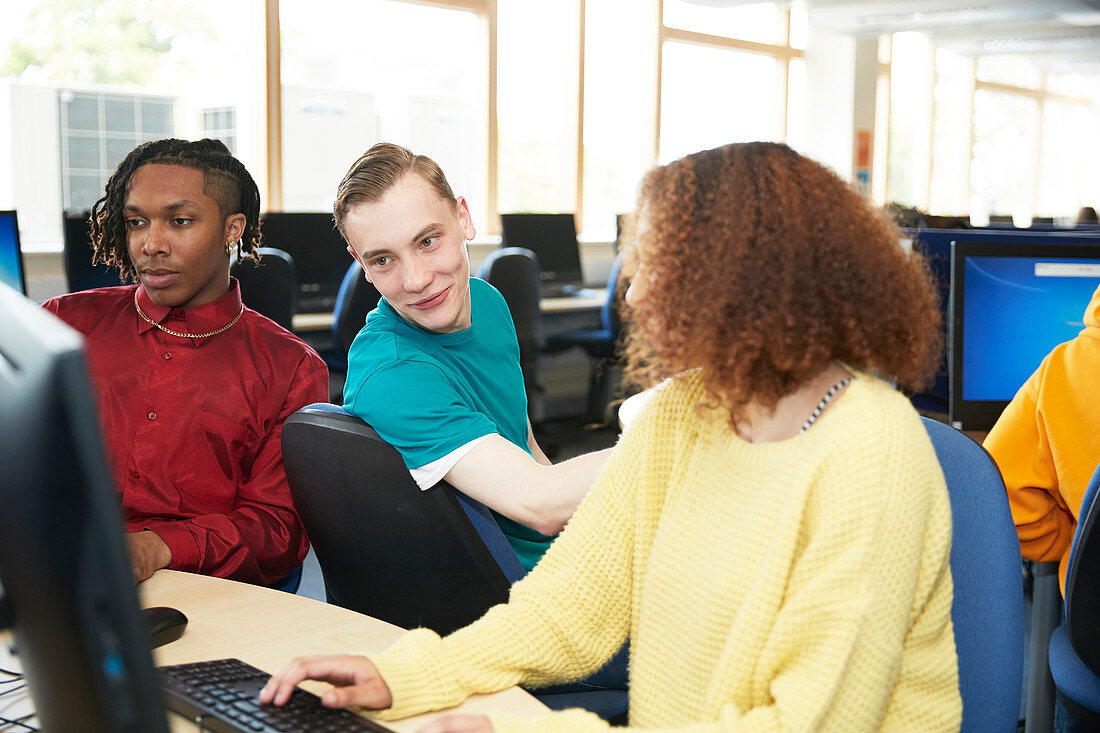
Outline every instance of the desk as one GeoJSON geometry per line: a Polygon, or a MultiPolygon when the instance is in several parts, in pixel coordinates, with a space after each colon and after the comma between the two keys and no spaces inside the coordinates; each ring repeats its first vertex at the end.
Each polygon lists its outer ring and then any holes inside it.
{"type": "MultiPolygon", "coordinates": [[[[569,296],[540,299],[540,310],[545,314],[555,314],[591,311],[599,311],[607,299],[607,288],[586,289],[585,294],[581,296],[569,296]]],[[[331,330],[334,315],[330,311],[321,313],[298,313],[293,316],[293,330],[297,333],[331,330]]]]}
{"type": "MultiPolygon", "coordinates": [[[[306,654],[380,652],[403,633],[399,627],[326,603],[257,586],[187,573],[161,570],[139,586],[142,607],[169,606],[182,610],[190,621],[182,638],[153,651],[155,665],[166,665],[233,656],[272,673],[297,656],[306,654]]],[[[546,708],[532,696],[517,687],[499,693],[472,697],[456,710],[466,713],[504,712],[531,716],[546,712],[546,708]]],[[[0,697],[0,714],[11,719],[31,710],[29,699],[24,692],[22,701],[18,696],[0,697]]],[[[398,732],[414,731],[440,712],[384,723],[398,732]]],[[[172,733],[193,733],[197,726],[173,713],[169,719],[172,733]]],[[[7,655],[7,642],[0,645],[0,668],[13,663],[7,655]]],[[[328,687],[322,683],[307,683],[302,686],[316,693],[328,687]]]]}

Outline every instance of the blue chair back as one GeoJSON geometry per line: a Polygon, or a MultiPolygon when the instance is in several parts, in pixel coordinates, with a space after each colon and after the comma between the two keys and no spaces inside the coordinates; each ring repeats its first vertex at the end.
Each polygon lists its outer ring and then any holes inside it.
{"type": "Polygon", "coordinates": [[[285,577],[266,587],[293,594],[296,594],[301,583],[303,572],[303,566],[301,564],[285,577]]]}
{"type": "Polygon", "coordinates": [[[333,312],[332,334],[338,355],[343,359],[346,367],[346,358],[355,337],[364,326],[368,314],[377,307],[381,295],[371,282],[366,280],[361,266],[354,259],[345,274],[338,292],[333,312]]]}
{"type": "Polygon", "coordinates": [[[619,252],[612,264],[607,283],[607,299],[601,310],[601,319],[603,327],[608,331],[612,341],[617,340],[621,329],[622,320],[619,308],[621,298],[619,298],[619,284],[624,256],[624,252],[619,252]]]}
{"type": "Polygon", "coordinates": [[[1024,652],[1022,587],[1020,567],[1019,543],[999,470],[987,452],[965,434],[928,418],[922,419],[943,470],[952,510],[953,532],[950,562],[954,588],[952,615],[958,659],[960,689],[963,705],[962,732],[1015,731],[1019,714],[1024,652]]]}
{"type": "Polygon", "coordinates": [[[1095,675],[1100,676],[1100,588],[1096,582],[1100,572],[1100,534],[1096,526],[1100,521],[1100,512],[1095,501],[1100,488],[1100,466],[1098,466],[1091,479],[1084,495],[1078,516],[1078,521],[1068,561],[1065,588],[1066,627],[1070,645],[1084,664],[1095,675]]]}

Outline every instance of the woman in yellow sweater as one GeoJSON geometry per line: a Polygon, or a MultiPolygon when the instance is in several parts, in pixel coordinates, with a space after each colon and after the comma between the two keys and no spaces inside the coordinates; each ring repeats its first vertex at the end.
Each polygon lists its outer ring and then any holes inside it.
{"type": "MultiPolygon", "coordinates": [[[[381,656],[301,657],[272,678],[261,699],[281,703],[304,678],[336,684],[321,697],[326,705],[374,707],[387,719],[454,706],[473,693],[578,680],[597,669],[630,638],[630,725],[639,729],[709,731],[824,730],[958,730],[961,712],[951,620],[950,509],[939,465],[917,415],[900,394],[869,373],[890,374],[903,384],[921,384],[937,362],[936,314],[924,269],[901,250],[898,230],[831,171],[777,143],[734,144],[688,156],[647,174],[640,197],[638,242],[631,251],[636,272],[627,297],[633,325],[627,354],[645,377],[667,379],[622,437],[606,469],[537,567],[511,590],[510,601],[443,639],[427,629],[412,630],[381,656]]],[[[424,731],[604,731],[608,723],[575,709],[529,720],[501,715],[444,717],[424,731]]]]}

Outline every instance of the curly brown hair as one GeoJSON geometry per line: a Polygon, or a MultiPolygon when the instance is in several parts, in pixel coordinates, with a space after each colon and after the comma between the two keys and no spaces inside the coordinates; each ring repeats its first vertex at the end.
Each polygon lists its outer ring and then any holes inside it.
{"type": "Polygon", "coordinates": [[[684,370],[700,368],[710,404],[727,409],[734,424],[750,400],[770,409],[833,360],[895,380],[915,390],[925,384],[937,365],[941,349],[940,318],[927,266],[917,254],[907,254],[900,244],[901,233],[886,215],[826,167],[776,143],[742,143],[699,152],[648,172],[639,197],[637,238],[629,250],[627,269],[646,279],[642,300],[630,309],[625,348],[629,377],[642,386],[684,370]]]}

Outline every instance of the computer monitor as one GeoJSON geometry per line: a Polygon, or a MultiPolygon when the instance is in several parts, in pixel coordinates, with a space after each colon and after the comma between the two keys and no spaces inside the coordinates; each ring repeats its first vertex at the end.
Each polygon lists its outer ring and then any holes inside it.
{"type": "Polygon", "coordinates": [[[79,334],[11,288],[0,283],[0,421],[0,507],[0,583],[15,645],[43,731],[167,733],[168,729],[124,540],[119,504],[106,459],[79,334]]]}
{"type": "MultiPolygon", "coordinates": [[[[924,257],[931,271],[938,297],[938,303],[943,320],[942,330],[945,346],[949,346],[948,312],[951,284],[951,246],[956,241],[988,241],[1008,244],[1013,242],[1037,244],[1056,243],[1068,241],[1090,241],[1089,237],[1095,237],[1094,241],[1100,243],[1100,231],[1071,230],[1038,232],[1009,229],[918,229],[908,228],[902,230],[905,237],[910,240],[912,249],[924,257]]],[[[913,396],[912,401],[917,408],[930,412],[947,414],[950,399],[949,368],[946,349],[932,385],[923,392],[913,396]]]]}
{"type": "Polygon", "coordinates": [[[348,246],[335,226],[332,213],[310,212],[298,213],[272,212],[262,216],[262,231],[265,245],[286,251],[294,261],[299,289],[297,303],[297,312],[332,312],[340,286],[351,260],[346,248],[348,246]]]}
{"type": "Polygon", "coordinates": [[[524,247],[534,252],[539,262],[543,297],[573,293],[583,287],[583,278],[574,217],[572,213],[513,213],[501,215],[503,247],[524,247]]]}
{"type": "Polygon", "coordinates": [[[63,212],[63,258],[69,293],[104,287],[118,286],[125,283],[118,268],[104,264],[92,264],[93,250],[90,233],[90,212],[86,210],[71,210],[63,212]]]}
{"type": "Polygon", "coordinates": [[[22,293],[26,293],[26,286],[17,218],[15,210],[0,211],[0,281],[22,293]]]}
{"type": "Polygon", "coordinates": [[[1100,244],[1069,240],[1063,242],[1035,244],[959,241],[953,245],[951,278],[950,421],[959,429],[989,430],[1013,396],[1055,346],[1076,337],[1083,327],[1082,316],[1100,282],[1100,244]]]}

